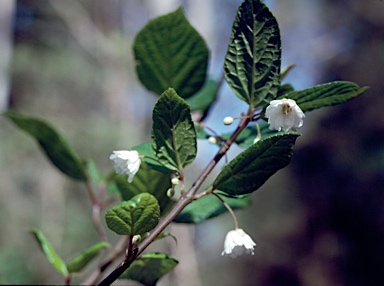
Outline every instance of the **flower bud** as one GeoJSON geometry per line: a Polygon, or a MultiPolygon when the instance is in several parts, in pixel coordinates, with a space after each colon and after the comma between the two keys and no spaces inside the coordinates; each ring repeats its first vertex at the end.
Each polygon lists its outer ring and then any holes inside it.
{"type": "Polygon", "coordinates": [[[217,144],[217,141],[215,137],[214,136],[210,136],[208,139],[208,142],[211,144],[217,144]]]}
{"type": "Polygon", "coordinates": [[[233,117],[225,117],[223,121],[225,125],[231,125],[233,123],[234,119],[233,117]]]}
{"type": "Polygon", "coordinates": [[[169,188],[167,191],[167,197],[172,198],[174,196],[175,192],[176,191],[172,188],[169,188]]]}
{"type": "Polygon", "coordinates": [[[177,177],[175,177],[171,179],[172,186],[173,184],[174,186],[179,184],[180,181],[179,180],[177,177]]]}

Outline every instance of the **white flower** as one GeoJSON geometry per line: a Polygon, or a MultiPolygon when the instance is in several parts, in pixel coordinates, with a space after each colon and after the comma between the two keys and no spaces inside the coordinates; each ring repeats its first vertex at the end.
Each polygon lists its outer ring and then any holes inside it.
{"type": "Polygon", "coordinates": [[[268,122],[271,130],[275,129],[279,131],[282,129],[287,132],[292,129],[293,130],[302,126],[303,124],[303,119],[305,116],[303,112],[293,99],[289,99],[284,98],[280,100],[272,100],[267,108],[265,113],[265,117],[268,118],[268,122]]]}
{"type": "Polygon", "coordinates": [[[135,174],[138,172],[141,162],[138,152],[134,150],[130,151],[128,151],[122,150],[124,151],[113,151],[113,154],[111,154],[110,159],[114,161],[114,168],[116,172],[117,173],[121,175],[129,175],[128,180],[129,183],[131,183],[135,174]]]}
{"type": "Polygon", "coordinates": [[[233,123],[234,119],[233,117],[225,117],[223,121],[223,122],[225,125],[229,125],[233,123]]]}
{"type": "Polygon", "coordinates": [[[256,246],[256,243],[252,240],[250,236],[245,233],[242,229],[238,228],[236,229],[228,232],[225,239],[224,246],[224,251],[222,252],[222,256],[227,255],[225,256],[230,256],[233,258],[243,254],[244,252],[247,254],[254,254],[254,246],[256,246]]]}

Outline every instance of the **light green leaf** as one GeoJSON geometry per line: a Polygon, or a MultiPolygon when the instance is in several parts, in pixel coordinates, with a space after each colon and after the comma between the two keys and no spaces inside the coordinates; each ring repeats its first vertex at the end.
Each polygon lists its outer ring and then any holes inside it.
{"type": "Polygon", "coordinates": [[[93,183],[97,184],[101,184],[104,180],[104,178],[97,167],[94,161],[92,160],[86,160],[85,165],[85,167],[89,180],[93,183]]]}
{"type": "Polygon", "coordinates": [[[135,260],[131,265],[120,277],[122,279],[128,279],[137,281],[147,286],[152,286],[156,285],[157,281],[176,266],[179,262],[174,257],[167,255],[163,253],[147,253],[142,255],[139,259],[135,260]]]}
{"type": "Polygon", "coordinates": [[[208,110],[214,101],[215,101],[219,86],[219,83],[213,80],[207,80],[201,89],[196,93],[192,96],[186,99],[186,101],[190,107],[191,110],[194,111],[198,110],[200,111],[204,111],[208,110]]]}
{"type": "Polygon", "coordinates": [[[62,172],[73,179],[82,180],[86,180],[86,175],[81,161],[67,143],[53,127],[45,121],[40,118],[22,115],[15,112],[5,112],[3,115],[11,120],[16,126],[30,135],[35,139],[36,139],[42,149],[50,161],[62,172]]]}
{"type": "MultiPolygon", "coordinates": [[[[173,239],[176,243],[177,245],[177,240],[176,236],[169,232],[161,232],[155,239],[155,241],[158,240],[165,238],[165,237],[169,237],[173,238],[173,239]]],[[[135,242],[137,243],[135,244],[139,244],[140,243],[148,237],[150,233],[148,231],[145,235],[141,236],[139,240],[135,242]]]]}
{"type": "Polygon", "coordinates": [[[264,184],[267,179],[280,169],[288,165],[292,157],[294,144],[300,133],[286,133],[269,137],[258,142],[241,153],[235,158],[227,164],[216,179],[213,185],[215,189],[218,189],[230,196],[242,195],[251,193],[264,184]]]}
{"type": "MultiPolygon", "coordinates": [[[[195,224],[203,222],[209,219],[217,216],[228,211],[221,201],[213,195],[207,195],[202,197],[186,206],[183,210],[173,221],[179,223],[193,223],[195,224]]],[[[232,209],[236,209],[243,208],[250,206],[251,202],[250,197],[235,198],[231,198],[220,196],[224,201],[230,205],[232,209]]]]}
{"type": "Polygon", "coordinates": [[[228,49],[225,59],[224,67],[226,80],[236,95],[253,107],[262,107],[265,102],[275,98],[279,88],[280,82],[281,46],[280,33],[276,19],[264,4],[258,0],[245,0],[240,6],[232,28],[232,32],[228,49]]]}
{"type": "Polygon", "coordinates": [[[137,71],[140,81],[144,84],[146,88],[154,92],[159,95],[169,87],[173,87],[179,94],[182,98],[188,98],[198,91],[203,85],[206,78],[206,73],[208,61],[208,49],[203,39],[187,20],[181,8],[174,12],[157,18],[149,22],[136,36],[133,47],[136,61],[137,61],[137,71]]]}
{"type": "Polygon", "coordinates": [[[135,196],[130,201],[125,201],[111,208],[105,215],[107,224],[110,229],[120,235],[142,235],[151,230],[158,224],[160,213],[160,207],[155,197],[147,193],[142,193],[135,196]]]}
{"type": "Polygon", "coordinates": [[[152,144],[153,149],[159,161],[166,167],[172,170],[181,172],[183,168],[193,162],[195,158],[197,150],[196,134],[190,113],[190,109],[187,103],[181,98],[177,94],[171,87],[160,96],[153,110],[152,144]]]}
{"type": "Polygon", "coordinates": [[[67,264],[67,268],[70,273],[79,272],[86,266],[98,255],[101,250],[109,246],[109,244],[105,242],[100,242],[83,251],[80,255],[77,256],[67,264]]]}
{"type": "Polygon", "coordinates": [[[34,236],[40,247],[46,256],[51,265],[55,268],[57,272],[64,276],[68,275],[68,270],[65,263],[61,258],[56,252],[48,240],[41,231],[35,228],[34,228],[29,231],[34,235],[34,236]]]}
{"type": "Polygon", "coordinates": [[[357,84],[350,82],[338,81],[328,83],[319,85],[314,87],[299,91],[294,91],[284,95],[280,97],[283,97],[295,100],[304,113],[311,110],[323,107],[335,105],[345,102],[361,94],[366,91],[369,87],[364,87],[360,88],[357,84]]]}
{"type": "Polygon", "coordinates": [[[166,195],[167,191],[171,186],[171,182],[170,175],[159,172],[150,168],[146,163],[142,163],[139,170],[136,174],[134,179],[131,184],[127,182],[127,176],[116,175],[115,180],[117,187],[124,201],[125,200],[129,200],[136,195],[142,193],[148,193],[154,196],[157,200],[160,206],[161,213],[162,215],[166,213],[171,209],[175,202],[166,195]]]}

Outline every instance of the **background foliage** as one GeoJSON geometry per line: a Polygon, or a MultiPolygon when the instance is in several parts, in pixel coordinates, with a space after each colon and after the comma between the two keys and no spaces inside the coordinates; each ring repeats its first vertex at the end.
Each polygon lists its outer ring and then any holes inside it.
{"type": "MultiPolygon", "coordinates": [[[[185,228],[181,225],[173,226],[171,231],[178,236],[178,246],[172,239],[155,244],[178,258],[180,264],[171,276],[160,281],[163,285],[178,284],[211,285],[221,279],[220,285],[279,285],[283,280],[286,285],[376,285],[384,283],[384,277],[380,264],[384,251],[382,219],[384,168],[383,162],[384,126],[381,118],[384,60],[382,49],[384,38],[382,34],[384,5],[382,1],[359,1],[295,0],[288,3],[266,1],[278,20],[281,29],[283,52],[283,67],[293,63],[298,65],[286,79],[297,89],[335,80],[348,80],[371,87],[364,96],[341,106],[310,113],[292,160],[291,168],[282,171],[253,195],[253,206],[238,213],[244,227],[258,244],[253,257],[245,257],[233,264],[233,260],[220,258],[224,236],[228,229],[227,217],[215,217],[214,224],[185,228]],[[192,256],[190,248],[198,249],[192,256]]],[[[108,157],[112,146],[123,149],[144,142],[150,136],[151,114],[155,98],[141,87],[136,79],[131,48],[133,36],[152,17],[175,10],[180,4],[194,27],[203,35],[212,51],[210,71],[213,77],[218,77],[217,70],[222,66],[233,19],[240,1],[165,1],[161,6],[153,1],[97,1],[16,1],[13,31],[13,52],[10,71],[11,90],[8,106],[24,113],[48,118],[84,157],[94,157],[105,172],[111,167],[108,157]]],[[[84,249],[98,241],[89,218],[91,210],[85,191],[53,169],[37,149],[35,143],[26,135],[15,131],[11,124],[0,117],[1,214],[5,219],[0,222],[0,278],[3,283],[36,283],[55,284],[60,278],[51,269],[27,229],[32,226],[42,229],[56,249],[69,261],[78,253],[78,248],[84,249]]],[[[231,92],[223,90],[215,110],[221,110],[223,116],[236,114],[243,106],[230,104],[231,92]]],[[[207,155],[203,153],[196,159],[201,160],[207,155]]],[[[223,132],[229,131],[221,126],[223,132]]]]}

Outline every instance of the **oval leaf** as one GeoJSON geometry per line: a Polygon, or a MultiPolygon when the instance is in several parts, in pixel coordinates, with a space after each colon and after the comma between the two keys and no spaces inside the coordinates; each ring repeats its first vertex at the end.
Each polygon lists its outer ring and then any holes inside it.
{"type": "Polygon", "coordinates": [[[147,253],[142,255],[139,259],[135,260],[131,265],[120,277],[120,279],[128,279],[137,281],[147,286],[152,286],[156,285],[157,281],[176,266],[178,262],[174,257],[167,255],[163,253],[147,253]]]}
{"type": "MultiPolygon", "coordinates": [[[[179,223],[193,223],[195,224],[203,222],[209,219],[217,216],[228,211],[221,201],[213,195],[207,195],[202,197],[186,206],[183,210],[173,221],[179,223]]],[[[231,198],[220,196],[225,202],[229,204],[232,209],[236,209],[243,208],[250,206],[251,202],[251,197],[237,198],[231,198]]]]}
{"type": "Polygon", "coordinates": [[[166,167],[172,170],[181,172],[183,168],[193,162],[195,158],[197,150],[196,133],[192,120],[188,104],[181,98],[177,94],[171,87],[160,96],[153,110],[152,144],[153,149],[159,161],[166,167]]]}
{"type": "Polygon", "coordinates": [[[236,95],[253,107],[263,107],[265,100],[268,101],[276,96],[280,83],[281,46],[280,33],[276,19],[264,4],[258,0],[246,0],[240,6],[233,25],[230,41],[224,64],[225,74],[225,78],[228,83],[236,95]]]}
{"type": "Polygon", "coordinates": [[[55,268],[57,272],[64,276],[68,275],[68,270],[65,263],[64,262],[61,258],[56,252],[48,240],[40,230],[34,228],[30,230],[30,231],[34,236],[40,247],[53,267],[55,268]]]}
{"type": "Polygon", "coordinates": [[[240,154],[225,166],[213,184],[214,188],[219,190],[231,196],[243,195],[251,193],[259,188],[271,176],[280,169],[288,165],[291,159],[294,145],[299,133],[286,133],[269,137],[258,142],[240,154]]]}
{"type": "Polygon", "coordinates": [[[365,92],[368,87],[361,88],[356,84],[352,82],[338,81],[328,83],[315,86],[314,87],[299,91],[294,91],[284,95],[280,97],[283,97],[295,100],[302,110],[304,112],[323,107],[336,105],[347,101],[365,92]]]}
{"type": "Polygon", "coordinates": [[[196,93],[192,96],[186,99],[186,101],[190,107],[191,111],[198,111],[196,110],[204,111],[208,110],[216,99],[217,91],[218,93],[219,83],[213,80],[207,80],[201,89],[196,93]]]}
{"type": "Polygon", "coordinates": [[[169,198],[166,194],[171,185],[170,175],[162,173],[152,169],[146,164],[142,163],[139,170],[135,176],[135,180],[133,180],[131,184],[127,182],[127,176],[116,175],[115,180],[117,187],[124,201],[125,200],[129,200],[136,195],[142,193],[148,193],[153,195],[157,200],[160,206],[161,214],[167,213],[174,204],[174,201],[169,198]]]}
{"type": "Polygon", "coordinates": [[[90,247],[77,256],[67,264],[67,268],[70,273],[78,272],[80,271],[86,266],[99,254],[100,250],[109,246],[109,244],[105,242],[100,242],[90,247]]]}
{"type": "Polygon", "coordinates": [[[208,61],[208,49],[203,39],[187,20],[181,8],[174,12],[157,18],[149,22],[136,36],[133,46],[135,57],[137,61],[137,71],[140,81],[144,84],[146,88],[154,92],[159,95],[165,90],[170,87],[176,88],[181,97],[186,98],[191,96],[201,88],[205,80],[208,61]]]}
{"type": "Polygon", "coordinates": [[[86,175],[82,164],[80,160],[66,142],[52,126],[43,120],[35,117],[26,116],[13,112],[5,112],[4,116],[8,117],[15,125],[36,139],[42,149],[51,162],[62,172],[73,179],[82,180],[86,180],[86,175]]]}
{"type": "Polygon", "coordinates": [[[141,235],[153,229],[158,224],[160,213],[160,207],[155,197],[147,193],[142,193],[133,197],[131,200],[122,202],[109,210],[105,215],[107,224],[110,229],[120,235],[141,235]]]}
{"type": "Polygon", "coordinates": [[[161,172],[169,174],[173,171],[167,168],[163,165],[156,161],[150,158],[156,158],[156,156],[152,147],[152,142],[146,142],[131,148],[134,150],[138,151],[141,156],[147,156],[140,159],[143,161],[153,169],[161,172]],[[149,158],[146,157],[151,157],[149,158]]]}

